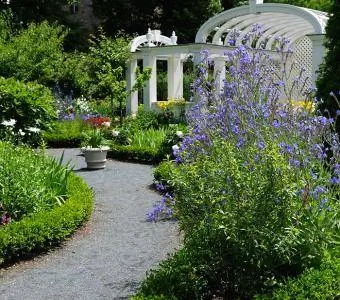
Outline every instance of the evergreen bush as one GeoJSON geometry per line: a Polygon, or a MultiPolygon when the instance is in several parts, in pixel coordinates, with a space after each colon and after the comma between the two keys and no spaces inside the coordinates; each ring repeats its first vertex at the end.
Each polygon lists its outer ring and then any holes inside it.
{"type": "MultiPolygon", "coordinates": [[[[323,101],[318,105],[322,111],[327,115],[329,115],[334,118],[338,115],[340,115],[340,102],[335,98],[340,96],[339,90],[340,82],[340,41],[339,37],[340,17],[340,1],[334,1],[329,12],[330,16],[326,28],[326,40],[325,45],[328,50],[324,62],[321,67],[319,76],[317,80],[317,98],[323,101]]],[[[340,135],[340,122],[337,122],[337,131],[340,135]]]]}

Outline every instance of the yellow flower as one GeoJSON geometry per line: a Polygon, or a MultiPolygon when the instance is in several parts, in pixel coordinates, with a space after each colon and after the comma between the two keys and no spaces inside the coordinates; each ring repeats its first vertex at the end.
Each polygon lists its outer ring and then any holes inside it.
{"type": "Polygon", "coordinates": [[[158,101],[156,102],[158,107],[162,110],[165,110],[166,108],[170,109],[176,106],[184,106],[186,102],[185,99],[181,98],[180,99],[172,98],[171,98],[167,100],[169,101],[158,101]]]}
{"type": "Polygon", "coordinates": [[[302,100],[296,101],[292,100],[291,103],[294,108],[301,108],[310,111],[314,111],[315,109],[315,104],[311,101],[306,100],[302,100]]]}

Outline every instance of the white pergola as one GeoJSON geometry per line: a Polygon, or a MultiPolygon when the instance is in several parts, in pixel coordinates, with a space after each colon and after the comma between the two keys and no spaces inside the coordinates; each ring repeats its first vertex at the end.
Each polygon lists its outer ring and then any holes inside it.
{"type": "MultiPolygon", "coordinates": [[[[263,34],[257,41],[255,49],[263,49],[274,54],[275,36],[287,37],[292,43],[295,50],[292,59],[296,62],[295,67],[297,73],[303,67],[310,78],[309,84],[315,87],[316,73],[323,59],[325,51],[323,44],[326,24],[329,16],[324,12],[285,4],[263,3],[263,0],[249,0],[249,5],[239,7],[225,11],[212,17],[202,25],[197,33],[194,44],[177,45],[177,38],[174,32],[171,37],[162,36],[159,30],[149,30],[147,34],[135,38],[132,42],[131,47],[132,57],[127,66],[127,89],[131,90],[135,81],[135,72],[138,60],[143,60],[143,68],[151,66],[152,70],[150,79],[147,83],[143,93],[143,102],[146,110],[152,109],[157,101],[157,83],[156,64],[157,60],[168,60],[168,98],[177,99],[183,98],[183,63],[190,55],[199,63],[201,50],[208,50],[211,59],[214,63],[214,69],[217,85],[221,85],[225,77],[225,60],[224,53],[227,48],[231,49],[233,47],[227,46],[233,32],[237,31],[241,33],[235,41],[235,46],[239,45],[246,34],[250,31],[254,24],[261,24],[263,28],[263,34]]],[[[127,113],[136,113],[138,104],[138,92],[132,92],[127,99],[127,113]]]]}

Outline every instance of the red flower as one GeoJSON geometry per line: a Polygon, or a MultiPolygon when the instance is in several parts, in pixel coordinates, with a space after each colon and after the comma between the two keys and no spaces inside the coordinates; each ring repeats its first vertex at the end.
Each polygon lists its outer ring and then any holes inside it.
{"type": "Polygon", "coordinates": [[[94,127],[101,127],[103,123],[108,122],[110,122],[110,118],[108,117],[92,117],[88,118],[85,122],[85,123],[90,125],[94,127]]]}

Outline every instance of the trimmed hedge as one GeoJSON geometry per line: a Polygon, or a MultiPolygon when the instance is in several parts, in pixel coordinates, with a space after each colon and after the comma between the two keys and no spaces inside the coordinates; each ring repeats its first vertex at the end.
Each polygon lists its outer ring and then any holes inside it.
{"type": "Polygon", "coordinates": [[[69,199],[62,205],[56,207],[48,211],[43,211],[36,214],[31,217],[26,217],[17,222],[14,222],[6,226],[0,227],[0,266],[16,261],[20,259],[45,250],[59,244],[68,237],[86,220],[90,217],[93,207],[93,192],[80,177],[71,173],[68,185],[69,199]]]}
{"type": "Polygon", "coordinates": [[[340,259],[338,258],[328,261],[322,264],[320,269],[312,269],[306,270],[301,276],[287,280],[283,286],[273,291],[272,295],[259,295],[254,299],[259,300],[264,300],[296,299],[340,299],[340,259]]]}
{"type": "Polygon", "coordinates": [[[115,159],[122,160],[144,163],[149,164],[155,164],[161,162],[164,158],[163,152],[158,151],[153,148],[146,148],[148,147],[143,148],[136,146],[126,145],[128,146],[118,145],[113,145],[108,152],[108,157],[115,159]]]}
{"type": "Polygon", "coordinates": [[[54,123],[51,129],[44,132],[43,134],[43,138],[47,146],[54,148],[65,148],[80,147],[82,140],[82,135],[83,131],[89,127],[81,120],[62,120],[54,123]]]}

